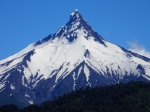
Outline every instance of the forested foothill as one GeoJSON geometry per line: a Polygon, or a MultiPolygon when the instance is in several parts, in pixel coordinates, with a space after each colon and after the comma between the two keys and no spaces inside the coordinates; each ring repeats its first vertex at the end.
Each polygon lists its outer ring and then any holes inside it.
{"type": "Polygon", "coordinates": [[[51,101],[47,101],[43,103],[40,105],[31,105],[22,109],[19,108],[15,105],[9,105],[1,106],[0,108],[0,112],[150,112],[150,83],[138,82],[128,82],[130,83],[122,84],[123,83],[109,86],[92,88],[88,87],[84,89],[82,88],[76,91],[71,92],[59,97],[55,98],[55,100],[51,101]]]}

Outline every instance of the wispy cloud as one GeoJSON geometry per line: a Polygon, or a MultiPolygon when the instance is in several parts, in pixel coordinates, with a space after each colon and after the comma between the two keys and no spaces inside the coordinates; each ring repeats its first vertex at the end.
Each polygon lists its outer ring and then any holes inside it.
{"type": "Polygon", "coordinates": [[[150,51],[146,50],[146,48],[138,43],[139,42],[136,41],[132,42],[128,42],[129,47],[129,51],[130,50],[137,53],[141,55],[143,55],[150,58],[150,51]]]}

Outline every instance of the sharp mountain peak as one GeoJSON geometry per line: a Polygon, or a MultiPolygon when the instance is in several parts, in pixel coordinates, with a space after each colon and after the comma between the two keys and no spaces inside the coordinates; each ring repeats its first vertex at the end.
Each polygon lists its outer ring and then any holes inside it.
{"type": "Polygon", "coordinates": [[[71,13],[69,21],[63,26],[59,28],[56,32],[57,33],[52,34],[45,38],[39,41],[37,41],[39,42],[35,44],[37,45],[43,43],[41,42],[45,42],[49,40],[51,40],[49,41],[56,39],[54,38],[58,38],[60,39],[65,38],[69,43],[74,41],[78,38],[79,38],[83,37],[82,35],[81,37],[81,34],[85,36],[84,37],[85,38],[88,40],[90,38],[94,38],[95,41],[97,41],[102,44],[106,46],[104,42],[104,40],[98,33],[93,30],[91,26],[87,23],[77,9],[71,13]]]}
{"type": "Polygon", "coordinates": [[[79,12],[77,8],[76,10],[71,13],[70,16],[70,21],[74,21],[73,22],[82,20],[83,18],[79,12]]]}

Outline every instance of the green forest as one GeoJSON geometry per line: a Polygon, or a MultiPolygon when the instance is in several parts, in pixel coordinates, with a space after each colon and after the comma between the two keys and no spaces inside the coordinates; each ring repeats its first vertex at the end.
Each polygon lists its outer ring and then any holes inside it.
{"type": "Polygon", "coordinates": [[[20,109],[15,105],[9,105],[1,106],[0,108],[0,112],[150,112],[150,83],[138,82],[128,82],[130,83],[122,84],[123,83],[109,86],[101,87],[89,88],[91,87],[83,88],[79,89],[79,90],[68,93],[56,98],[52,101],[47,101],[41,104],[40,106],[36,105],[31,105],[22,109],[20,109]]]}

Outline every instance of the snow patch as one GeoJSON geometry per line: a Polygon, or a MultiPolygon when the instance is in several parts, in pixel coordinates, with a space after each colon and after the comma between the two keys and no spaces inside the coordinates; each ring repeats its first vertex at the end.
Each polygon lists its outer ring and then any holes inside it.
{"type": "Polygon", "coordinates": [[[13,91],[15,88],[11,83],[10,87],[13,91]]]}
{"type": "Polygon", "coordinates": [[[76,82],[76,76],[75,78],[76,75],[74,71],[72,76],[73,76],[74,83],[73,86],[73,91],[75,91],[75,87],[76,85],[75,80],[76,82]]]}
{"type": "Polygon", "coordinates": [[[33,101],[32,100],[27,102],[31,103],[29,104],[33,104],[33,101]]]}
{"type": "Polygon", "coordinates": [[[25,97],[31,97],[27,94],[25,94],[25,97]]]}
{"type": "Polygon", "coordinates": [[[86,81],[87,79],[88,85],[92,86],[91,85],[89,82],[89,80],[90,72],[87,66],[86,65],[85,63],[84,68],[84,72],[86,76],[86,81]]]}
{"type": "Polygon", "coordinates": [[[5,84],[1,83],[0,84],[0,90],[2,90],[5,86],[5,84]]]}
{"type": "Polygon", "coordinates": [[[82,68],[82,66],[81,66],[78,71],[78,77],[76,78],[78,78],[81,72],[82,68]]]}

